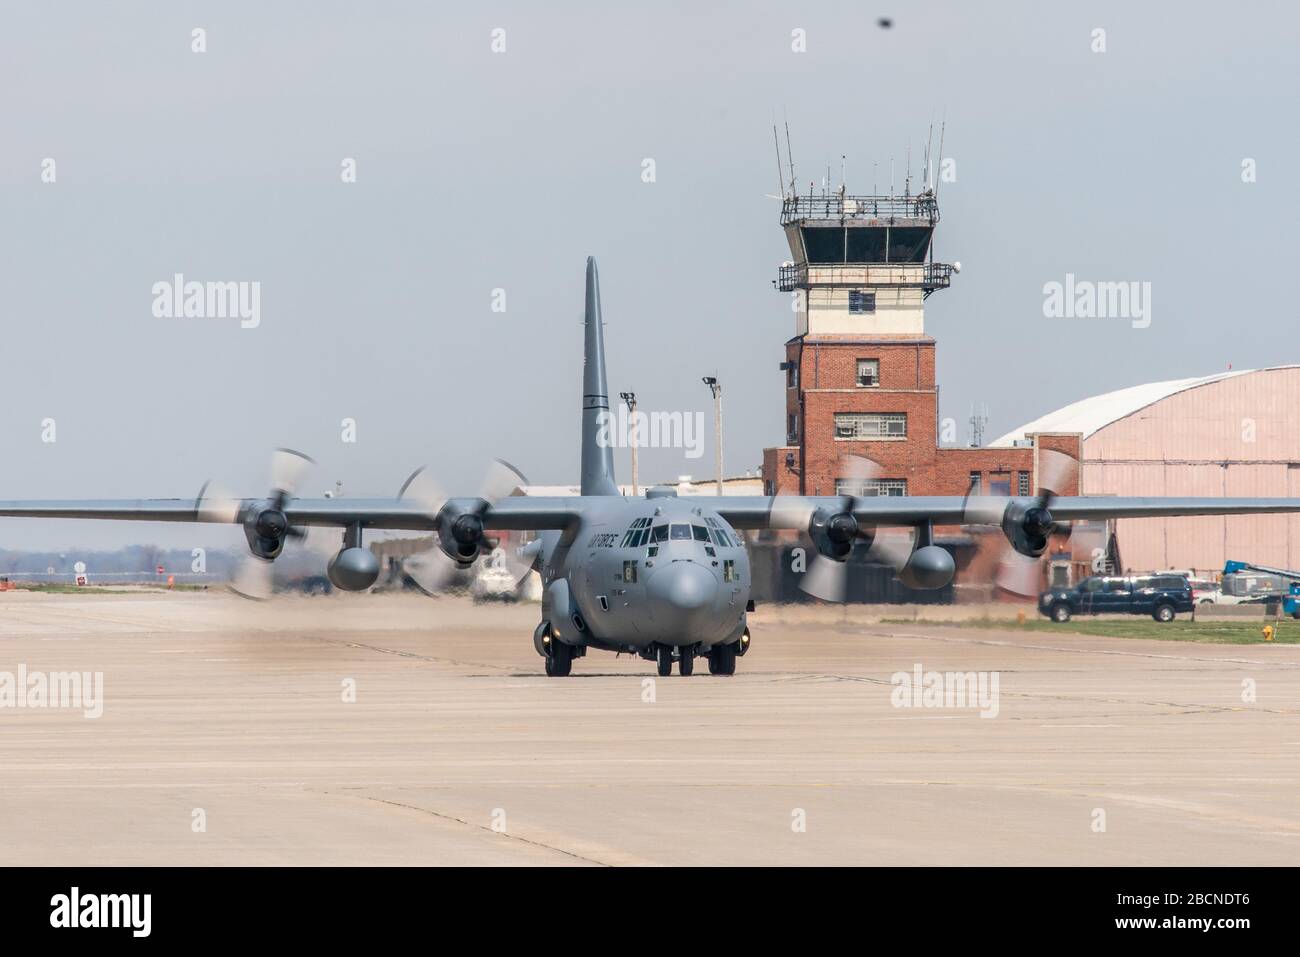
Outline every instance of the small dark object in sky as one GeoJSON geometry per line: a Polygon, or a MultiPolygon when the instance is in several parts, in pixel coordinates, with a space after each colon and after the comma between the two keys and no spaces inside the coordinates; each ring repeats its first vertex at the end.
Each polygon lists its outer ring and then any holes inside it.
{"type": "Polygon", "coordinates": [[[882,29],[890,29],[894,23],[891,18],[883,17],[878,19],[878,26],[882,29]]]}

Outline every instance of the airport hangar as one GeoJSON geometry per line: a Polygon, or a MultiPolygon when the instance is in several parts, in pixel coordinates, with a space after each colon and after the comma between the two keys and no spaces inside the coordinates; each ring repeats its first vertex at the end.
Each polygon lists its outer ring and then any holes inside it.
{"type": "MultiPolygon", "coordinates": [[[[1081,495],[1220,496],[1300,496],[1300,366],[1289,365],[1138,385],[1074,402],[999,437],[988,448],[1015,448],[1036,432],[1071,432],[1082,436],[1082,465],[1079,486],[1081,495]]],[[[1165,519],[1122,519],[1113,523],[1111,553],[1116,567],[1134,572],[1178,568],[1208,575],[1222,570],[1226,560],[1237,559],[1274,567],[1300,569],[1300,517],[1263,515],[1165,519]]]]}

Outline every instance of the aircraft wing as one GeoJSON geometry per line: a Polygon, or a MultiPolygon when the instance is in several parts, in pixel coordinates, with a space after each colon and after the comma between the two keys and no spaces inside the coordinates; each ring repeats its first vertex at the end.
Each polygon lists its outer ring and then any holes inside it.
{"type": "MultiPolygon", "coordinates": [[[[850,501],[854,517],[862,525],[906,526],[930,522],[936,525],[995,524],[997,516],[1013,505],[1026,510],[1039,502],[1032,497],[970,498],[953,496],[915,497],[780,496],[774,497],[741,496],[701,497],[737,529],[806,529],[811,513],[820,508],[830,515],[844,510],[850,501]],[[970,516],[977,512],[981,517],[974,521],[970,516]]],[[[1122,497],[1105,496],[1099,497],[1057,497],[1050,499],[1050,513],[1056,521],[1157,517],[1231,515],[1300,512],[1300,498],[1122,497]]]]}
{"type": "MultiPolygon", "coordinates": [[[[0,517],[50,518],[189,523],[235,523],[247,506],[261,504],[260,498],[203,502],[202,510],[194,499],[139,499],[117,500],[0,501],[0,517]]],[[[436,529],[435,517],[417,503],[398,499],[325,498],[291,498],[283,510],[291,526],[347,526],[358,522],[366,528],[429,531],[436,529]]],[[[484,513],[484,527],[496,530],[536,530],[568,528],[581,512],[581,499],[569,497],[514,497],[499,500],[484,513]]],[[[481,499],[451,499],[447,505],[480,505],[481,499]]]]}
{"type": "MultiPolygon", "coordinates": [[[[906,497],[776,496],[701,496],[701,504],[713,508],[736,529],[806,529],[812,511],[839,512],[851,501],[854,517],[863,525],[906,526],[930,522],[937,525],[971,524],[972,505],[978,503],[979,523],[995,524],[989,517],[1013,505],[1025,508],[1038,504],[1035,498],[1019,497],[970,499],[956,496],[906,497]]],[[[188,499],[0,501],[0,517],[13,517],[197,523],[233,523],[246,506],[260,504],[260,498],[198,503],[188,499]]],[[[1123,518],[1227,515],[1300,512],[1300,498],[1180,498],[1106,497],[1057,497],[1050,501],[1051,515],[1059,521],[1123,518]]],[[[285,514],[292,526],[347,526],[358,522],[366,528],[433,531],[436,519],[417,503],[400,499],[324,498],[295,498],[286,503],[285,514]]],[[[513,496],[498,500],[482,513],[485,528],[495,530],[566,529],[577,521],[590,498],[513,496]]],[[[448,505],[464,508],[482,504],[479,499],[450,499],[448,505]]]]}

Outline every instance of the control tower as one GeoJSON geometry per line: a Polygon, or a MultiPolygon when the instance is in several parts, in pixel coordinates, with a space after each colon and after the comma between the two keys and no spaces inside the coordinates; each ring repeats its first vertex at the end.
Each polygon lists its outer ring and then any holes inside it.
{"type": "MultiPolygon", "coordinates": [[[[780,267],[774,287],[793,297],[794,336],[785,343],[785,444],[764,450],[763,473],[766,494],[919,496],[980,494],[1027,495],[1034,486],[1036,448],[979,448],[959,446],[954,422],[946,435],[939,415],[935,340],[926,333],[924,306],[931,293],[949,287],[958,266],[934,261],[935,232],[941,215],[933,188],[912,195],[909,184],[900,195],[849,195],[845,188],[799,195],[788,189],[782,199],[781,224],[792,258],[780,267]],[[869,478],[848,463],[849,457],[867,458],[876,464],[869,478]]],[[[1047,441],[1078,457],[1078,437],[1056,436],[1047,441]]]]}

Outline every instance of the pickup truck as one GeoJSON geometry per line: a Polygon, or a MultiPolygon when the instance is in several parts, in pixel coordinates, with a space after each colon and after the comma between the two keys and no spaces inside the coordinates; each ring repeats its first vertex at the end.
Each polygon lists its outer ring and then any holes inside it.
{"type": "Polygon", "coordinates": [[[1150,615],[1158,622],[1170,622],[1180,613],[1191,613],[1194,609],[1192,590],[1187,578],[1179,576],[1097,576],[1084,579],[1071,589],[1055,588],[1039,595],[1038,612],[1057,622],[1068,622],[1075,614],[1135,614],[1150,615]]]}

